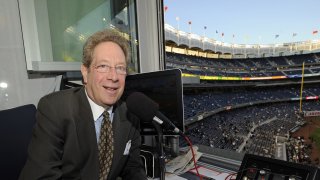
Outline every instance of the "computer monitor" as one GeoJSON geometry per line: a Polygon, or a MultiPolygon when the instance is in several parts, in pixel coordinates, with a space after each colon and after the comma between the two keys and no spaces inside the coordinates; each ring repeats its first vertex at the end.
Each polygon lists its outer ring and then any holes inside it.
{"type": "MultiPolygon", "coordinates": [[[[170,69],[172,70],[157,71],[155,72],[143,73],[132,75],[128,75],[126,78],[126,84],[123,96],[121,97],[125,100],[132,92],[139,92],[143,93],[154,101],[159,104],[159,111],[165,115],[174,124],[182,131],[184,131],[183,103],[183,92],[181,76],[181,71],[178,69],[170,69]]],[[[141,122],[141,135],[158,135],[150,119],[150,122],[141,122]]],[[[163,135],[177,135],[171,129],[167,129],[163,128],[163,135]]]]}

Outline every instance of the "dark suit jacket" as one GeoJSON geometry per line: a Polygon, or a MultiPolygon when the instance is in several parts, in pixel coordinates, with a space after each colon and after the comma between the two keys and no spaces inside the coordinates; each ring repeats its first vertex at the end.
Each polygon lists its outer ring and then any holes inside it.
{"type": "MultiPolygon", "coordinates": [[[[36,119],[36,124],[33,130],[33,136],[29,145],[28,158],[25,166],[20,175],[20,179],[30,180],[43,179],[73,179],[94,180],[98,179],[99,167],[97,142],[93,117],[89,103],[85,94],[84,86],[80,88],[74,88],[50,94],[44,97],[39,101],[36,119]]],[[[107,179],[116,179],[119,175],[124,179],[147,179],[142,164],[140,157],[140,151],[141,139],[139,129],[139,121],[137,117],[127,111],[126,103],[119,101],[114,107],[114,117],[113,121],[114,139],[114,153],[112,166],[107,179]],[[131,146],[129,155],[124,155],[126,144],[131,139],[131,146]]]]}

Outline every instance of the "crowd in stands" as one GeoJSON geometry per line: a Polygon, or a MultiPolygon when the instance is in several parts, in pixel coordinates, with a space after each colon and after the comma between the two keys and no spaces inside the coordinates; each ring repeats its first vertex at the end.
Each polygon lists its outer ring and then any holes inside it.
{"type": "MultiPolygon", "coordinates": [[[[305,164],[311,164],[311,160],[312,161],[310,156],[312,149],[312,147],[309,143],[308,145],[306,144],[305,143],[304,137],[298,137],[296,138],[290,138],[288,142],[287,143],[287,147],[288,161],[293,162],[305,164]]],[[[319,157],[318,160],[319,161],[319,157]]],[[[319,162],[317,163],[319,164],[319,162]]]]}
{"type": "Polygon", "coordinates": [[[302,124],[302,120],[298,113],[298,109],[297,106],[292,106],[292,103],[283,103],[267,107],[266,108],[266,112],[272,112],[275,118],[269,118],[269,121],[263,124],[259,126],[250,134],[250,138],[244,149],[248,153],[254,154],[267,157],[275,158],[276,150],[275,142],[276,136],[289,137],[289,130],[290,130],[299,125],[302,124]]]}
{"type": "MultiPolygon", "coordinates": [[[[289,132],[300,127],[304,122],[299,111],[300,86],[280,86],[253,88],[231,88],[224,90],[223,89],[190,92],[184,95],[184,116],[185,122],[190,122],[186,128],[186,134],[194,144],[201,144],[210,147],[254,154],[262,156],[274,158],[276,154],[276,137],[280,137],[289,138],[289,132]],[[204,117],[204,119],[194,121],[195,117],[204,117]],[[211,114],[207,116],[201,116],[206,114],[211,114]],[[292,98],[296,99],[294,102],[292,98]]],[[[246,59],[215,59],[171,53],[166,52],[166,69],[179,68],[185,73],[206,76],[250,77],[283,76],[298,76],[302,74],[302,64],[305,63],[304,74],[319,76],[320,70],[320,53],[277,57],[246,59]]],[[[305,147],[296,149],[297,143],[302,143],[292,139],[288,142],[287,160],[297,162],[308,162],[308,159],[310,151],[305,147]]],[[[303,88],[302,97],[313,96],[320,96],[320,86],[316,85],[308,85],[303,88]]],[[[302,102],[302,111],[320,110],[320,100],[308,100],[302,102]]],[[[186,142],[180,140],[180,146],[187,146],[186,142]]]]}
{"type": "MultiPolygon", "coordinates": [[[[238,90],[234,92],[229,91],[219,92],[207,92],[199,93],[192,95],[184,95],[184,105],[185,103],[184,112],[185,112],[184,117],[186,120],[191,117],[195,116],[204,112],[210,111],[217,108],[248,103],[252,103],[258,101],[283,100],[291,98],[296,98],[300,97],[300,86],[292,87],[282,86],[284,87],[279,87],[255,89],[250,89],[238,90]]],[[[320,96],[320,87],[305,87],[303,90],[303,96],[320,96]]]]}
{"type": "MultiPolygon", "coordinates": [[[[275,138],[276,136],[289,137],[289,131],[304,123],[299,113],[299,105],[298,101],[287,101],[289,102],[270,103],[245,107],[236,109],[226,110],[213,115],[196,123],[196,125],[190,126],[190,129],[187,128],[186,133],[194,144],[200,144],[212,147],[213,148],[225,149],[234,151],[250,153],[262,156],[274,158],[276,153],[275,138]],[[244,145],[243,149],[239,149],[242,144],[244,145]]],[[[303,102],[303,110],[319,110],[320,102],[316,100],[317,101],[307,101],[303,102]]],[[[181,142],[180,146],[185,146],[186,142],[181,142]]],[[[205,100],[207,98],[204,97],[199,99],[205,100]]],[[[226,95],[222,95],[219,97],[223,97],[226,95]]]]}
{"type": "Polygon", "coordinates": [[[275,57],[264,58],[244,59],[234,59],[230,60],[222,59],[213,59],[201,57],[184,55],[180,54],[166,52],[166,69],[179,68],[185,73],[200,75],[205,76],[219,76],[242,77],[257,77],[276,76],[299,75],[303,74],[301,69],[304,61],[305,67],[304,74],[314,74],[319,73],[320,69],[320,58],[319,60],[320,53],[316,54],[307,54],[287,56],[275,57]]]}

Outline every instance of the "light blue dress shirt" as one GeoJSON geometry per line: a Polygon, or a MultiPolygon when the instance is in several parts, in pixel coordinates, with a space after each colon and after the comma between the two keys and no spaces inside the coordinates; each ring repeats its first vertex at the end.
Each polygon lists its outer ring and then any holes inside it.
{"type": "MultiPolygon", "coordinates": [[[[102,114],[98,117],[99,118],[95,120],[95,128],[97,141],[99,144],[99,139],[100,135],[101,127],[103,119],[103,115],[102,114]]],[[[108,112],[110,116],[110,120],[112,123],[113,115],[112,110],[109,110],[113,108],[110,108],[108,111],[108,112]]]]}
{"type": "MultiPolygon", "coordinates": [[[[102,106],[100,106],[91,100],[87,94],[87,92],[85,91],[90,105],[93,116],[94,121],[95,125],[96,137],[98,143],[99,141],[100,133],[102,121],[103,119],[103,115],[102,115],[105,110],[102,106]]],[[[110,116],[110,120],[112,123],[113,119],[113,115],[112,110],[113,110],[113,106],[111,106],[108,111],[108,112],[110,116]]]]}

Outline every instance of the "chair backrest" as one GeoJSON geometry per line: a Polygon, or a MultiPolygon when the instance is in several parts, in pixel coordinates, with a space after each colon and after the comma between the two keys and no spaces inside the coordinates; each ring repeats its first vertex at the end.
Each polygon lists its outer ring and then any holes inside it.
{"type": "Polygon", "coordinates": [[[31,139],[33,126],[34,126],[35,122],[36,107],[31,104],[21,106],[14,108],[0,111],[0,179],[13,180],[18,179],[20,173],[26,161],[27,157],[27,151],[28,145],[31,139]]]}

